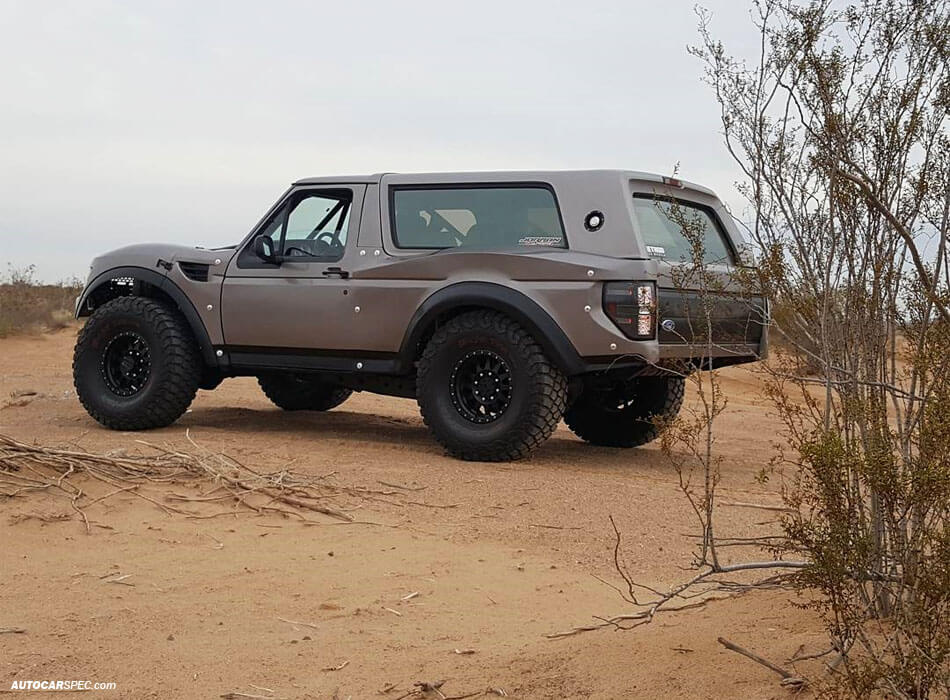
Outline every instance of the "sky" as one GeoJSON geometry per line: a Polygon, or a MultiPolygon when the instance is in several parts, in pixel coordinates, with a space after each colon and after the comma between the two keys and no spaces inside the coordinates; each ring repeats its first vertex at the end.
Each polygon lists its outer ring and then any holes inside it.
{"type": "MultiPolygon", "coordinates": [[[[544,1],[258,2],[19,1],[0,0],[0,272],[35,264],[37,278],[46,281],[85,276],[92,257],[128,243],[169,242],[209,246],[237,243],[294,179],[319,175],[470,170],[616,168],[670,173],[678,162],[681,177],[712,187],[735,211],[743,206],[733,186],[740,174],[723,146],[718,106],[687,46],[699,41],[693,0],[544,1]]],[[[714,35],[738,56],[754,52],[756,37],[745,0],[707,0],[714,35]]]]}

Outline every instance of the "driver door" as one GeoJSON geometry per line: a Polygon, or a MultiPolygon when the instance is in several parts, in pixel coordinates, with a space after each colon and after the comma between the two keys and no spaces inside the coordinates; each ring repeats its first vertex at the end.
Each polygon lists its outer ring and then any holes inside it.
{"type": "Polygon", "coordinates": [[[365,185],[295,188],[244,244],[243,248],[230,262],[222,288],[221,313],[223,337],[233,361],[239,361],[241,355],[294,354],[305,355],[348,348],[348,327],[353,321],[352,305],[347,303],[346,265],[355,248],[365,185]],[[263,260],[254,251],[254,240],[260,236],[269,237],[277,263],[263,260]]]}

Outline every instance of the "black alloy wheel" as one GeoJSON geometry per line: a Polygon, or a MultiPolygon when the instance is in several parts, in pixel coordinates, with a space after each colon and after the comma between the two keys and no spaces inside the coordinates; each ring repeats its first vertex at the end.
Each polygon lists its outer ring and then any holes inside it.
{"type": "Polygon", "coordinates": [[[465,460],[484,461],[508,461],[525,457],[538,447],[553,433],[563,414],[567,399],[567,381],[561,371],[546,355],[535,339],[514,319],[492,310],[483,309],[465,312],[447,321],[437,329],[427,343],[417,363],[417,398],[424,421],[435,437],[451,455],[465,460]]]}
{"type": "Polygon", "coordinates": [[[141,335],[131,330],[117,335],[110,340],[102,354],[100,365],[100,371],[107,387],[118,396],[127,397],[137,394],[143,387],[149,378],[151,369],[151,357],[147,343],[141,335]]]}
{"type": "Polygon", "coordinates": [[[123,296],[108,301],[95,309],[78,336],[73,359],[74,384],[79,400],[90,415],[104,426],[118,430],[141,430],[167,426],[179,418],[187,409],[194,397],[206,369],[190,328],[182,315],[175,306],[163,300],[134,296],[123,296]]]}
{"type": "Polygon", "coordinates": [[[464,418],[476,424],[490,423],[500,418],[510,404],[513,386],[511,368],[501,356],[491,350],[475,350],[462,357],[455,365],[451,378],[453,405],[464,418]]]}

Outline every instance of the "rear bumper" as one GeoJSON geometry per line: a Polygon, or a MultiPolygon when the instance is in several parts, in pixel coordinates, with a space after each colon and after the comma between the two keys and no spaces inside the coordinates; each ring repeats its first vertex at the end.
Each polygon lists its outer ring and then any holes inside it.
{"type": "Polygon", "coordinates": [[[747,362],[764,359],[766,348],[765,337],[758,343],[716,343],[711,346],[663,344],[659,346],[659,360],[670,359],[696,358],[695,359],[709,358],[720,360],[747,358],[741,361],[747,362]]]}
{"type": "Polygon", "coordinates": [[[640,373],[663,372],[669,369],[682,368],[683,363],[705,370],[760,361],[768,357],[768,336],[767,327],[763,327],[760,341],[753,343],[715,343],[710,346],[679,344],[660,344],[655,341],[646,345],[650,345],[643,354],[608,355],[583,357],[584,373],[588,373],[618,370],[630,370],[640,373]]]}

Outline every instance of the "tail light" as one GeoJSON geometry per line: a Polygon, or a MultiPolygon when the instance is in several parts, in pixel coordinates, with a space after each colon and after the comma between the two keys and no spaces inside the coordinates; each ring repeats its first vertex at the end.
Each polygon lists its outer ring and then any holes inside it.
{"type": "Polygon", "coordinates": [[[604,311],[628,338],[639,340],[651,339],[655,336],[656,322],[656,291],[654,282],[608,282],[604,284],[603,299],[604,311]]]}

